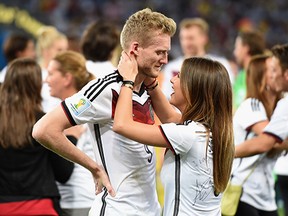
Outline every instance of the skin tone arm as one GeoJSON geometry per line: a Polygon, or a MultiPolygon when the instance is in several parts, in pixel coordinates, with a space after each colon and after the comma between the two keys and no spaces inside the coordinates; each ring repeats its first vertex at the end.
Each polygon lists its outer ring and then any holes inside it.
{"type": "Polygon", "coordinates": [[[65,158],[69,160],[79,164],[86,168],[92,173],[96,186],[96,194],[100,193],[104,185],[111,196],[115,196],[115,192],[111,185],[108,177],[104,170],[94,161],[69,141],[64,133],[64,130],[72,126],[66,117],[60,105],[57,108],[43,116],[34,126],[33,130],[32,135],[35,139],[45,147],[65,158]]]}
{"type": "MultiPolygon", "coordinates": [[[[121,89],[116,108],[114,119],[113,130],[118,133],[126,137],[139,142],[149,145],[161,147],[168,148],[169,146],[162,134],[158,126],[153,125],[149,125],[133,121],[132,112],[132,95],[133,93],[131,89],[125,86],[122,86],[121,89]]],[[[124,80],[129,80],[134,82],[137,74],[137,63],[133,54],[129,56],[122,53],[122,57],[120,62],[118,66],[119,71],[123,77],[124,80]]]]}
{"type": "Polygon", "coordinates": [[[247,157],[266,152],[268,152],[273,149],[282,150],[287,150],[288,148],[288,144],[286,139],[282,144],[276,143],[276,139],[272,135],[264,133],[262,133],[263,130],[269,122],[268,119],[267,121],[263,121],[256,124],[252,126],[251,130],[258,135],[258,136],[251,139],[247,140],[239,145],[235,146],[235,157],[238,158],[247,157]]]}
{"type": "Polygon", "coordinates": [[[251,139],[247,140],[239,145],[235,146],[235,157],[246,157],[254,155],[259,154],[270,151],[273,147],[276,142],[276,139],[272,136],[268,134],[264,133],[262,133],[258,135],[258,136],[251,139]]]}

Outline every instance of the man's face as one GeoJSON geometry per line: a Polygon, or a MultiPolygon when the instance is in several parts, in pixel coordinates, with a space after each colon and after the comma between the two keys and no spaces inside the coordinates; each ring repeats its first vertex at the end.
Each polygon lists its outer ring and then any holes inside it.
{"type": "Polygon", "coordinates": [[[286,91],[288,90],[287,69],[285,73],[283,71],[281,67],[279,59],[273,56],[271,60],[271,76],[275,84],[275,88],[277,92],[286,91]]]}
{"type": "Polygon", "coordinates": [[[137,57],[138,67],[139,73],[140,73],[146,76],[156,78],[159,74],[163,65],[168,63],[168,51],[170,50],[171,44],[171,37],[167,34],[155,34],[155,35],[149,43],[148,46],[143,46],[139,45],[137,51],[137,57]]]}
{"type": "Polygon", "coordinates": [[[244,57],[247,55],[248,51],[248,47],[246,46],[242,43],[242,39],[239,37],[237,37],[235,41],[233,53],[236,61],[239,66],[243,66],[244,61],[244,57]]]}
{"type": "Polygon", "coordinates": [[[205,49],[205,47],[208,41],[206,34],[200,30],[201,29],[197,26],[191,26],[189,27],[180,29],[179,37],[180,41],[181,48],[184,55],[186,57],[200,56],[204,53],[202,53],[205,49]]]}

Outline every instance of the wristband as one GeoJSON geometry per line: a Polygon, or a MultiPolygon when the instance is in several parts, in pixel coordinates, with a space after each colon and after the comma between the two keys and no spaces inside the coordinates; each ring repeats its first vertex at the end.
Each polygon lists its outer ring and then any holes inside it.
{"type": "Polygon", "coordinates": [[[132,83],[124,83],[123,82],[122,87],[125,86],[123,87],[127,87],[130,88],[133,92],[133,85],[130,84],[132,83]]]}
{"type": "Polygon", "coordinates": [[[129,80],[124,80],[123,83],[123,85],[128,84],[132,86],[133,88],[134,86],[134,82],[129,80]]]}

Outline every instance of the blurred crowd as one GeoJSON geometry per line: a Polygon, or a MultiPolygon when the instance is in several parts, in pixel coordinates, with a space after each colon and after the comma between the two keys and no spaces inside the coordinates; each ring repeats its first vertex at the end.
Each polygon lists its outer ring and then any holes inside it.
{"type": "MultiPolygon", "coordinates": [[[[1,3],[10,7],[17,7],[30,13],[30,15],[45,25],[52,25],[68,36],[76,39],[80,37],[86,25],[98,18],[106,18],[116,23],[121,27],[124,23],[126,18],[136,11],[145,7],[149,7],[153,9],[168,15],[178,23],[184,18],[189,17],[202,17],[210,24],[210,36],[209,53],[225,55],[228,59],[233,59],[233,46],[234,40],[239,30],[255,28],[259,30],[265,35],[268,49],[275,44],[280,44],[285,42],[286,38],[285,34],[288,30],[288,23],[286,17],[288,10],[288,3],[283,0],[272,0],[262,1],[258,0],[252,1],[246,0],[240,1],[218,0],[207,0],[203,1],[197,0],[192,1],[184,0],[175,1],[171,0],[148,0],[144,1],[126,0],[108,0],[104,1],[100,0],[64,0],[60,1],[56,0],[28,0],[24,3],[20,0],[2,0],[1,3]]],[[[177,56],[182,52],[176,35],[173,39],[171,57],[177,56]]],[[[15,26],[0,25],[2,33],[12,31],[15,26]]]]}

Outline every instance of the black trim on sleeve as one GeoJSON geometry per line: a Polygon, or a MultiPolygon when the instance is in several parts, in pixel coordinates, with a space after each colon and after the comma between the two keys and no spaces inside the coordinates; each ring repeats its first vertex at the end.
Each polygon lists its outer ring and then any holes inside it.
{"type": "Polygon", "coordinates": [[[263,133],[264,133],[271,136],[275,138],[276,142],[282,143],[283,141],[283,139],[282,138],[278,136],[273,133],[264,131],[263,133]]]}
{"type": "Polygon", "coordinates": [[[163,136],[167,143],[170,147],[169,149],[173,152],[174,155],[176,155],[175,151],[173,147],[169,141],[166,135],[163,130],[162,126],[160,125],[158,126],[163,136]]]}
{"type": "Polygon", "coordinates": [[[72,126],[73,126],[77,125],[72,116],[67,106],[66,105],[65,101],[62,101],[61,104],[61,106],[67,118],[72,126]]]}

